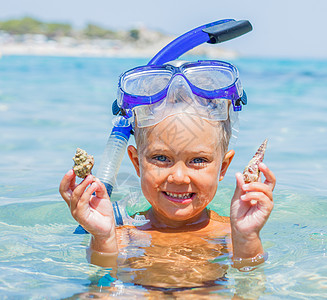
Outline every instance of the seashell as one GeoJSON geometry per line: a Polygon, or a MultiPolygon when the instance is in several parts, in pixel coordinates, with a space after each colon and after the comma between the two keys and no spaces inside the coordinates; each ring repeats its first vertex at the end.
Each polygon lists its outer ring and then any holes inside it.
{"type": "Polygon", "coordinates": [[[94,160],[93,156],[89,155],[88,155],[86,151],[79,148],[77,148],[75,156],[73,158],[74,164],[73,169],[75,173],[78,177],[83,178],[87,177],[90,174],[94,164],[94,160]]]}
{"type": "Polygon", "coordinates": [[[245,183],[249,183],[253,182],[258,181],[260,172],[259,169],[259,165],[263,160],[265,152],[267,145],[267,139],[265,139],[263,143],[262,143],[253,157],[245,168],[243,172],[243,178],[245,183]]]}

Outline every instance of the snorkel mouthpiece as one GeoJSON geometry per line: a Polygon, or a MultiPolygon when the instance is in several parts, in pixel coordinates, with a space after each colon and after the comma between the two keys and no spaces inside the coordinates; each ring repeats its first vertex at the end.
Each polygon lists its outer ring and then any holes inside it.
{"type": "Polygon", "coordinates": [[[247,33],[252,30],[252,26],[250,22],[246,20],[237,21],[233,20],[229,20],[231,21],[227,22],[208,27],[204,29],[202,29],[203,32],[208,33],[210,40],[207,42],[211,44],[221,43],[235,38],[247,33]]]}

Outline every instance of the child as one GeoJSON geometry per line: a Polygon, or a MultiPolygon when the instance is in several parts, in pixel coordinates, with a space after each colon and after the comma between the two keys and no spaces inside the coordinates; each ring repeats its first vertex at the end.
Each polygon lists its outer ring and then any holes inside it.
{"type": "Polygon", "coordinates": [[[259,234],[270,214],[273,207],[273,191],[275,184],[275,177],[265,164],[261,163],[259,167],[266,179],[264,183],[256,182],[245,184],[241,173],[236,173],[236,189],[231,201],[230,218],[221,216],[206,208],[215,196],[219,181],[223,179],[235,153],[228,146],[232,130],[231,120],[240,102],[234,101],[235,95],[240,98],[243,94],[235,67],[226,63],[212,61],[209,66],[204,62],[189,64],[182,62],[172,62],[162,68],[165,72],[171,70],[173,75],[161,86],[162,81],[161,70],[152,73],[140,68],[126,72],[120,79],[121,106],[128,106],[126,94],[141,95],[140,90],[144,92],[143,105],[133,107],[136,147],[129,145],[128,154],[137,174],[140,178],[142,191],[152,208],[143,213],[149,223],[135,228],[115,227],[113,209],[105,187],[99,180],[90,175],[79,184],[75,184],[75,176],[72,169],[64,176],[60,185],[60,193],[70,208],[72,216],[92,235],[90,245],[91,262],[103,266],[115,266],[119,254],[132,244],[144,250],[141,255],[128,259],[130,265],[137,267],[132,281],[143,285],[176,286],[183,281],[183,286],[193,286],[202,282],[208,282],[224,275],[224,268],[209,262],[226,253],[231,252],[234,266],[238,268],[257,265],[264,261],[264,253],[259,234]],[[167,89],[156,103],[146,103],[154,88],[156,96],[161,89],[167,89]],[[172,267],[181,271],[170,282],[167,278],[172,267]],[[231,244],[226,244],[224,239],[231,235],[231,244]],[[157,275],[150,274],[151,267],[153,272],[160,270],[157,275]],[[170,258],[169,263],[161,261],[166,257],[170,258]],[[215,95],[205,97],[209,90],[215,95]],[[238,89],[233,89],[233,83],[238,84],[238,89]],[[131,76],[134,86],[129,85],[131,76]]]}

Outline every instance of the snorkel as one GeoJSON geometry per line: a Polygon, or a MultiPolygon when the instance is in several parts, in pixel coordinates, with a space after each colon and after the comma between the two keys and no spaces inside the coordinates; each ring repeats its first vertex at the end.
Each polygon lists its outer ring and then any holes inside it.
{"type": "MultiPolygon", "coordinates": [[[[232,19],[224,19],[198,27],[180,36],[167,45],[162,49],[149,61],[148,65],[162,65],[170,61],[175,60],[192,49],[204,43],[215,44],[224,42],[240,36],[252,30],[252,26],[250,22],[246,20],[236,21],[232,19]]],[[[113,121],[114,126],[110,135],[99,166],[96,175],[106,187],[109,196],[111,195],[116,179],[127,145],[130,136],[133,130],[129,120],[130,116],[123,110],[115,100],[112,107],[113,113],[116,116],[113,121]]],[[[116,225],[123,225],[123,218],[118,207],[117,202],[113,202],[114,214],[115,212],[116,225]]],[[[246,97],[244,92],[244,97],[236,104],[237,110],[241,110],[242,106],[247,103],[246,97]]],[[[73,233],[87,233],[80,225],[73,233]]]]}

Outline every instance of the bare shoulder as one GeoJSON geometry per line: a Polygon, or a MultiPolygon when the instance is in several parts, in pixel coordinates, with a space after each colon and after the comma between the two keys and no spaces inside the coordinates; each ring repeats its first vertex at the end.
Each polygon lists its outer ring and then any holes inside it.
{"type": "Polygon", "coordinates": [[[224,236],[229,235],[231,230],[230,225],[230,218],[225,216],[220,215],[214,211],[210,210],[208,210],[208,215],[210,220],[208,225],[206,229],[206,233],[210,236],[220,237],[224,236]]]}
{"type": "Polygon", "coordinates": [[[230,223],[230,218],[226,216],[222,216],[217,213],[216,212],[212,210],[208,210],[208,215],[210,219],[211,220],[223,223],[230,223]]]}

